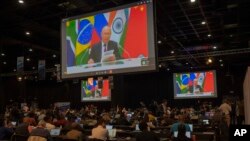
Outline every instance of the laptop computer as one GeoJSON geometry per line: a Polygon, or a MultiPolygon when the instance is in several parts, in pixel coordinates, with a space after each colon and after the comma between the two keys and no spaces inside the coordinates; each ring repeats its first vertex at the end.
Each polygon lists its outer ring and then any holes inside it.
{"type": "Polygon", "coordinates": [[[140,131],[139,124],[136,124],[135,129],[135,131],[140,131]]]}
{"type": "Polygon", "coordinates": [[[56,129],[51,129],[50,131],[50,135],[53,136],[59,136],[61,131],[61,129],[59,128],[54,128],[56,129]]]}
{"type": "Polygon", "coordinates": [[[188,124],[190,128],[190,131],[193,132],[193,124],[188,124]]]}
{"type": "Polygon", "coordinates": [[[208,119],[204,119],[203,122],[204,125],[209,125],[209,120],[208,119]]]}
{"type": "MultiPolygon", "coordinates": [[[[185,135],[189,138],[191,138],[191,132],[186,132],[185,135]]],[[[174,133],[174,137],[178,137],[178,131],[177,131],[175,132],[174,133]]]]}
{"type": "Polygon", "coordinates": [[[116,136],[116,129],[109,129],[108,132],[109,138],[115,138],[116,136]]]}
{"type": "Polygon", "coordinates": [[[106,129],[109,130],[113,129],[113,125],[106,125],[106,129]]]}

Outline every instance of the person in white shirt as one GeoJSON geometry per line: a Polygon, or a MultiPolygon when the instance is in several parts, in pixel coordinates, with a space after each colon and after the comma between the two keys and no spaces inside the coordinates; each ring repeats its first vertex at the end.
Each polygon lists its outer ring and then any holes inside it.
{"type": "Polygon", "coordinates": [[[232,111],[230,104],[229,106],[229,101],[226,99],[224,99],[222,104],[220,105],[219,109],[220,109],[222,113],[224,113],[228,127],[230,123],[231,118],[230,120],[230,115],[231,109],[232,111]]]}
{"type": "Polygon", "coordinates": [[[97,127],[96,127],[92,129],[92,133],[91,137],[97,139],[103,140],[107,140],[108,136],[108,130],[104,127],[106,127],[106,121],[104,119],[100,119],[98,122],[97,127]]]}
{"type": "Polygon", "coordinates": [[[52,117],[46,116],[45,118],[44,116],[44,121],[46,122],[46,126],[45,126],[47,130],[48,128],[49,132],[51,129],[55,129],[55,125],[52,124],[52,117]]]}

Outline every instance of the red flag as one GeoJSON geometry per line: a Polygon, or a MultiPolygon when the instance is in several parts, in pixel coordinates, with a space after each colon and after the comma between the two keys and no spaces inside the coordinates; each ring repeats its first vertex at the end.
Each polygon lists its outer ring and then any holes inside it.
{"type": "Polygon", "coordinates": [[[128,19],[128,24],[126,37],[124,45],[124,50],[126,50],[126,52],[123,52],[123,56],[127,56],[128,52],[131,58],[136,58],[143,54],[144,57],[148,57],[148,52],[147,33],[147,9],[146,5],[142,5],[140,6],[136,6],[131,8],[130,15],[128,19]]]}
{"type": "Polygon", "coordinates": [[[95,29],[95,27],[92,32],[91,46],[101,41],[100,40],[100,39],[95,29]]]}
{"type": "Polygon", "coordinates": [[[103,80],[102,96],[104,97],[109,96],[109,81],[107,80],[103,80]]]}
{"type": "Polygon", "coordinates": [[[214,76],[213,72],[207,72],[205,77],[204,88],[204,92],[213,92],[214,94],[214,76]]]}
{"type": "Polygon", "coordinates": [[[111,25],[115,17],[116,13],[116,11],[114,11],[110,12],[110,13],[108,21],[108,26],[111,27],[111,25]]]}

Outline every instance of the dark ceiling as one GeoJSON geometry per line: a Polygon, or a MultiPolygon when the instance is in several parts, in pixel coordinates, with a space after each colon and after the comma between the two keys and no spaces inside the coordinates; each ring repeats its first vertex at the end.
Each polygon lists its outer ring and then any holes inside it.
{"type": "MultiPolygon", "coordinates": [[[[197,68],[221,67],[232,66],[246,66],[250,64],[250,44],[249,40],[250,36],[250,0],[197,0],[193,3],[188,0],[155,0],[156,4],[156,13],[158,52],[158,59],[161,68],[167,68],[179,70],[197,68]],[[207,58],[213,59],[213,63],[207,65],[207,58]],[[207,23],[202,24],[203,20],[207,23]]],[[[19,56],[25,56],[25,60],[30,57],[30,61],[25,61],[24,71],[33,71],[37,69],[37,63],[39,59],[46,59],[46,68],[54,68],[54,65],[60,63],[60,27],[61,19],[68,17],[122,5],[137,1],[135,0],[44,0],[23,0],[24,4],[17,3],[20,0],[2,0],[0,7],[0,15],[1,19],[0,26],[0,65],[1,73],[12,73],[16,66],[16,58],[19,56]],[[29,31],[30,35],[24,34],[29,31]]]]}

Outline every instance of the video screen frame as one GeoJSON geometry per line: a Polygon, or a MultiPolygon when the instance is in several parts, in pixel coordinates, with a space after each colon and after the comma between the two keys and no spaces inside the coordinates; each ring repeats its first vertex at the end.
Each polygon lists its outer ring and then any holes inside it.
{"type": "MultiPolygon", "coordinates": [[[[217,81],[216,70],[206,70],[202,71],[197,71],[183,72],[173,73],[173,82],[174,92],[173,90],[174,94],[174,99],[187,99],[204,98],[216,98],[218,97],[217,86],[217,81]],[[204,93],[204,94],[198,91],[196,94],[195,90],[193,86],[193,93],[190,92],[190,93],[181,94],[182,95],[184,96],[181,96],[180,97],[180,93],[178,97],[177,90],[177,85],[176,87],[177,80],[176,75],[179,74],[184,74],[199,73],[203,73],[204,71],[204,73],[208,72],[212,72],[213,74],[213,81],[214,87],[213,85],[214,92],[213,94],[207,95],[204,93]]],[[[205,81],[204,79],[203,81],[205,81]]]]}
{"type": "Polygon", "coordinates": [[[67,68],[67,61],[66,34],[66,23],[67,21],[86,17],[95,15],[99,13],[104,13],[109,12],[114,10],[118,10],[126,8],[129,8],[142,4],[142,2],[137,2],[117,7],[107,9],[86,14],[76,16],[63,19],[61,25],[61,54],[62,52],[61,59],[61,71],[62,71],[61,75],[62,79],[72,78],[83,77],[88,77],[101,75],[105,75],[127,73],[145,72],[148,71],[155,71],[158,69],[157,66],[157,47],[155,42],[156,38],[155,34],[155,16],[154,5],[153,0],[148,0],[143,3],[147,5],[147,21],[148,39],[147,43],[148,49],[148,60],[145,61],[145,63],[150,62],[149,65],[143,65],[134,67],[130,67],[128,68],[125,66],[116,68],[102,67],[99,68],[101,69],[91,70],[88,72],[84,72],[68,73],[67,68]]]}
{"type": "Polygon", "coordinates": [[[109,82],[109,79],[104,79],[102,78],[101,80],[91,77],[89,77],[89,78],[85,80],[81,80],[81,102],[89,102],[106,101],[111,101],[112,99],[112,94],[109,82]],[[104,97],[100,96],[102,97],[97,96],[97,94],[100,95],[104,94],[102,93],[104,89],[105,89],[105,93],[109,94],[108,95],[104,97]],[[99,84],[100,85],[98,81],[102,81],[101,84],[102,82],[101,87],[103,88],[99,88],[99,84]],[[84,96],[84,92],[85,94],[90,96],[84,96]],[[86,93],[86,91],[89,91],[89,94],[86,93]],[[83,86],[84,84],[85,86],[85,87],[83,86]],[[89,87],[89,88],[86,87],[90,86],[89,87]],[[103,84],[106,83],[108,84],[103,84]],[[109,86],[104,86],[107,85],[109,86]],[[105,88],[106,87],[107,87],[109,88],[105,88]],[[86,90],[87,89],[89,90],[86,90]]]}

